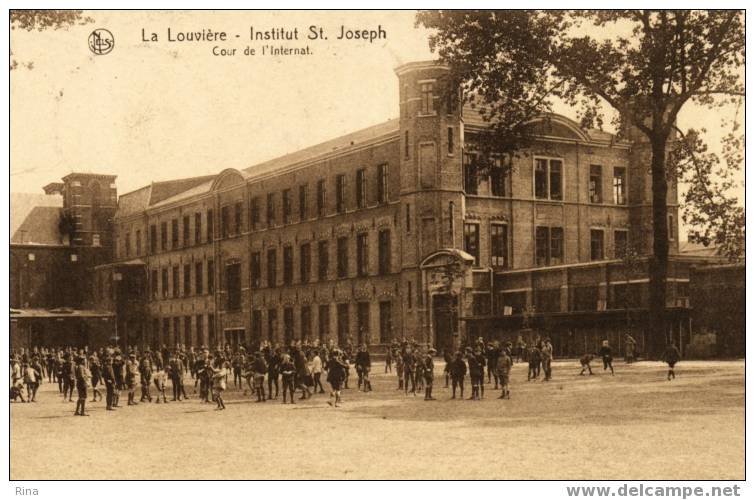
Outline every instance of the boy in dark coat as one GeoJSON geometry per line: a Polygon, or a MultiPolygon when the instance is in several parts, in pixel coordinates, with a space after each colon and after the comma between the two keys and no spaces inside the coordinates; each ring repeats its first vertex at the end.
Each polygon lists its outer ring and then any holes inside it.
{"type": "Polygon", "coordinates": [[[681,359],[681,354],[679,350],[675,345],[672,340],[667,347],[664,353],[663,357],[669,367],[667,376],[667,380],[675,379],[675,371],[674,373],[675,364],[681,359]]]}
{"type": "Polygon", "coordinates": [[[282,357],[282,362],[280,366],[280,371],[282,378],[282,389],[283,399],[282,404],[286,404],[287,391],[290,395],[291,404],[295,404],[294,397],[294,379],[296,372],[295,366],[287,354],[282,357]]]}
{"type": "Polygon", "coordinates": [[[532,380],[536,380],[539,376],[540,367],[541,359],[541,353],[539,349],[536,345],[532,345],[528,352],[528,381],[532,380]]]}
{"type": "Polygon", "coordinates": [[[460,396],[463,400],[464,392],[464,380],[467,371],[467,367],[462,357],[462,353],[457,351],[454,356],[454,359],[451,361],[449,369],[452,385],[452,399],[456,399],[456,393],[457,385],[460,389],[460,396]]]}
{"type": "Polygon", "coordinates": [[[612,350],[609,345],[608,340],[604,340],[599,353],[603,361],[604,371],[609,368],[610,368],[612,376],[614,375],[614,369],[612,365],[613,358],[612,354],[612,350]]]}
{"type": "Polygon", "coordinates": [[[425,385],[425,400],[436,400],[432,395],[432,391],[434,375],[434,367],[433,356],[437,351],[433,348],[429,348],[422,364],[423,374],[425,385]]]}

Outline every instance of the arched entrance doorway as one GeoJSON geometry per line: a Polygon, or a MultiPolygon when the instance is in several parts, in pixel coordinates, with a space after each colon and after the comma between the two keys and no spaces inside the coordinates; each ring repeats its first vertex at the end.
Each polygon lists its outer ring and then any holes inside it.
{"type": "Polygon", "coordinates": [[[430,332],[429,337],[434,345],[440,350],[452,351],[458,349],[460,336],[461,325],[459,320],[464,301],[464,291],[471,275],[471,268],[474,261],[474,257],[463,251],[456,249],[444,249],[428,255],[422,262],[420,268],[422,272],[424,291],[429,300],[430,307],[428,311],[429,317],[427,322],[430,332]]]}

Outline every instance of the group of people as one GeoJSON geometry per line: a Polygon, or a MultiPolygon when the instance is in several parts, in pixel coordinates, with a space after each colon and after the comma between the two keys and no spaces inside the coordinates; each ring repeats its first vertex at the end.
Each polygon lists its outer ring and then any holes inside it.
{"type": "MultiPolygon", "coordinates": [[[[128,407],[144,402],[167,403],[166,386],[171,381],[172,401],[189,400],[184,383],[187,379],[202,402],[214,402],[218,410],[225,410],[223,395],[232,377],[234,387],[255,398],[261,403],[282,397],[282,403],[294,404],[297,391],[301,391],[300,400],[326,393],[322,380],[324,376],[330,387],[329,405],[338,407],[342,401],[342,390],[349,388],[351,366],[357,374],[357,390],[372,392],[370,377],[372,362],[366,344],[355,349],[350,341],[342,349],[330,341],[323,343],[293,342],[285,347],[264,341],[253,348],[239,346],[234,349],[229,345],[212,351],[204,346],[198,349],[179,345],[174,349],[128,348],[125,352],[118,348],[101,348],[93,352],[69,347],[60,349],[36,348],[13,354],[10,361],[11,401],[35,402],[38,389],[44,379],[57,384],[64,401],[72,402],[74,389],[77,393],[75,416],[87,416],[86,407],[91,390],[92,402],[102,401],[101,385],[105,386],[105,410],[112,411],[119,407],[121,393],[126,391],[128,407]]],[[[538,380],[542,371],[544,381],[551,381],[554,350],[549,338],[539,339],[528,345],[522,342],[486,342],[481,338],[457,351],[443,350],[445,388],[451,388],[451,399],[464,398],[465,380],[469,375],[472,401],[484,398],[486,374],[488,384],[495,383],[494,390],[502,390],[498,399],[510,399],[510,374],[515,361],[528,362],[528,381],[538,380]]],[[[436,350],[431,346],[404,339],[392,343],[386,352],[385,373],[392,372],[395,364],[399,390],[415,395],[424,390],[425,401],[435,400],[433,393],[436,350]]],[[[587,353],[580,358],[581,374],[592,375],[591,360],[600,355],[604,369],[614,374],[613,350],[605,339],[598,353],[587,353]]],[[[662,357],[669,364],[668,381],[675,378],[674,366],[681,359],[680,350],[671,342],[662,357]]],[[[625,344],[632,354],[637,343],[627,334],[625,344]]]]}
{"type": "Polygon", "coordinates": [[[277,399],[282,391],[282,403],[294,404],[296,390],[302,390],[299,399],[310,399],[315,392],[325,394],[322,379],[324,373],[331,388],[330,406],[340,406],[342,388],[348,388],[350,368],[353,362],[356,371],[358,389],[368,392],[373,389],[369,379],[371,360],[366,344],[354,349],[350,342],[343,350],[332,344],[313,345],[294,341],[287,347],[263,342],[253,350],[241,345],[233,350],[230,345],[211,351],[206,346],[196,349],[179,345],[172,350],[164,346],[160,349],[130,347],[124,352],[119,347],[101,348],[92,352],[85,348],[35,348],[10,355],[11,401],[35,402],[38,386],[46,377],[50,383],[56,383],[64,401],[73,402],[73,390],[77,391],[75,416],[88,416],[86,405],[91,391],[91,403],[103,400],[101,386],[105,386],[106,410],[113,411],[119,407],[121,392],[127,392],[127,406],[137,405],[142,402],[168,403],[166,392],[167,381],[171,381],[173,402],[188,399],[185,384],[188,379],[201,401],[216,403],[218,411],[225,409],[223,394],[232,378],[234,387],[254,396],[261,402],[277,399]]]}

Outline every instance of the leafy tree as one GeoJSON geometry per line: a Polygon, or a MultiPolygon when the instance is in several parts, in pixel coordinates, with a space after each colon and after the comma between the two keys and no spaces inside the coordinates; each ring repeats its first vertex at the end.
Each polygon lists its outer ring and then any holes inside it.
{"type": "Polygon", "coordinates": [[[578,108],[582,126],[603,125],[605,104],[617,111],[617,128],[624,133],[636,133],[649,149],[652,189],[653,248],[650,270],[650,304],[651,352],[659,355],[665,342],[665,284],[668,266],[667,199],[670,176],[666,158],[676,136],[676,120],[683,105],[692,102],[713,108],[744,96],[742,78],[745,44],[744,11],[661,10],[561,11],[424,11],[417,14],[417,24],[433,30],[429,45],[451,68],[451,81],[461,87],[465,95],[491,124],[486,142],[498,143],[505,153],[525,146],[532,137],[531,120],[550,112],[556,99],[578,108]]]}
{"type": "MultiPolygon", "coordinates": [[[[93,22],[93,18],[83,15],[83,11],[79,10],[43,10],[25,9],[23,10],[10,10],[10,26],[12,30],[19,29],[30,31],[36,30],[41,31],[50,29],[54,30],[65,29],[76,24],[85,24],[93,22]]],[[[33,69],[33,62],[19,63],[13,56],[12,50],[10,68],[12,70],[21,66],[29,69],[33,69]]]]}

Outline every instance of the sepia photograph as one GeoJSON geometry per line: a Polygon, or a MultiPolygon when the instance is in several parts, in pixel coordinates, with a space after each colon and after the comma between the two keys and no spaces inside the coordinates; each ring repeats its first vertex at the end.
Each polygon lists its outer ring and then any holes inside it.
{"type": "MultiPolygon", "coordinates": [[[[14,495],[35,495],[52,481],[127,480],[483,480],[552,481],[553,498],[604,496],[741,496],[745,470],[745,10],[45,10],[9,9],[9,331],[8,476],[14,495]],[[592,482],[624,481],[595,492],[592,482]]],[[[191,483],[179,495],[193,498],[191,483]]]]}

